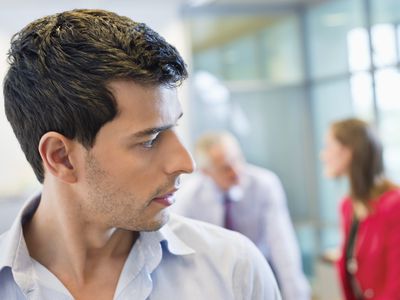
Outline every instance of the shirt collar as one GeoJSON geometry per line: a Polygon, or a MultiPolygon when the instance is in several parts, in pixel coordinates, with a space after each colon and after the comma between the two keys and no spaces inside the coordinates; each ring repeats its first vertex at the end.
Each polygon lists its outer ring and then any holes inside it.
{"type": "MultiPolygon", "coordinates": [[[[10,229],[7,232],[0,236],[0,241],[2,245],[0,248],[0,271],[5,267],[10,267],[13,269],[17,267],[16,262],[22,260],[31,260],[23,236],[22,226],[33,214],[36,210],[40,202],[40,198],[41,194],[34,194],[24,205],[10,229]]],[[[153,244],[155,242],[160,243],[163,249],[175,255],[184,255],[193,254],[195,251],[190,247],[175,234],[171,228],[169,222],[157,231],[149,232],[141,232],[141,238],[146,242],[153,244]]],[[[171,219],[173,219],[174,215],[171,215],[171,219]]]]}
{"type": "Polygon", "coordinates": [[[30,258],[25,242],[23,235],[23,231],[22,227],[25,222],[31,217],[36,210],[39,204],[40,200],[40,194],[35,194],[26,202],[18,214],[15,220],[9,230],[0,236],[0,242],[2,246],[0,249],[0,271],[5,267],[10,267],[13,269],[18,268],[19,262],[25,263],[30,258]]]}
{"type": "Polygon", "coordinates": [[[170,225],[170,223],[177,217],[173,214],[171,214],[170,221],[164,226],[159,230],[153,233],[158,235],[160,239],[161,245],[172,254],[177,255],[186,255],[195,253],[194,249],[190,247],[175,234],[170,225]]]}
{"type": "MultiPolygon", "coordinates": [[[[174,217],[171,215],[171,220],[159,230],[151,232],[140,232],[140,235],[133,246],[128,256],[121,274],[115,294],[115,299],[117,299],[122,292],[139,276],[146,274],[141,280],[145,281],[149,279],[151,274],[160,264],[165,254],[180,255],[187,255],[195,252],[187,245],[174,233],[173,229],[174,217]]],[[[150,282],[148,286],[153,286],[150,282]]],[[[144,291],[142,288],[142,294],[144,291]]]]}
{"type": "Polygon", "coordinates": [[[140,238],[143,242],[143,243],[148,245],[161,244],[163,251],[165,250],[174,255],[186,255],[195,253],[195,251],[190,247],[176,235],[171,227],[171,224],[177,216],[171,214],[169,222],[157,231],[145,232],[140,232],[140,238]]]}

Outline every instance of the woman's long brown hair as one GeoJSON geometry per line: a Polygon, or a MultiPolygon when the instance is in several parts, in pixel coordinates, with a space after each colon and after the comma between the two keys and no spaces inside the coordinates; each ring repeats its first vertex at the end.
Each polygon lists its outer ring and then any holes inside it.
{"type": "Polygon", "coordinates": [[[349,175],[350,187],[350,195],[353,200],[361,202],[367,206],[370,200],[379,196],[383,193],[392,188],[394,184],[387,180],[384,174],[383,152],[382,145],[374,129],[367,123],[361,120],[353,118],[336,121],[331,125],[331,129],[334,136],[339,142],[350,149],[352,153],[349,175]]]}

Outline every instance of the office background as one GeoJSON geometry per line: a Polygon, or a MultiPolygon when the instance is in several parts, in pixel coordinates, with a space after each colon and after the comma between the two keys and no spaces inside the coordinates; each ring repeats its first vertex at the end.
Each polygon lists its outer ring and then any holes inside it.
{"type": "MultiPolygon", "coordinates": [[[[324,133],[331,121],[348,116],[358,116],[375,124],[384,142],[387,174],[400,184],[400,2],[396,0],[223,0],[209,1],[205,0],[93,1],[11,1],[1,0],[0,5],[0,79],[7,69],[6,54],[11,36],[30,21],[47,14],[75,8],[104,8],[146,23],[158,31],[180,50],[188,64],[191,76],[180,92],[186,114],[180,129],[189,148],[198,135],[205,131],[218,128],[231,130],[240,140],[249,161],[272,170],[279,175],[285,187],[290,212],[302,252],[304,269],[313,286],[316,299],[334,299],[333,292],[323,290],[325,272],[319,258],[326,251],[339,245],[337,204],[346,190],[346,181],[331,181],[323,178],[319,155],[324,142],[324,133]]],[[[8,226],[26,195],[39,188],[6,121],[1,104],[0,132],[1,148],[0,162],[2,166],[0,173],[0,232],[8,226]]]]}

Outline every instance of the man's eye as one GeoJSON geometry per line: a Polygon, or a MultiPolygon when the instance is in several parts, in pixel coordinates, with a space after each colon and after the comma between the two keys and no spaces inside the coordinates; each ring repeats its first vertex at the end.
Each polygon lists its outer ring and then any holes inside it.
{"type": "Polygon", "coordinates": [[[159,136],[158,134],[156,137],[150,140],[146,141],[141,144],[144,148],[149,148],[147,149],[153,148],[153,147],[157,140],[159,136]]]}

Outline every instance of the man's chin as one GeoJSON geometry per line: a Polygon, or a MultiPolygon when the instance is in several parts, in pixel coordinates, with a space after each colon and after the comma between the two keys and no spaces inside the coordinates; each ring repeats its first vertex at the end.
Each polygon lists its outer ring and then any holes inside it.
{"type": "Polygon", "coordinates": [[[168,223],[170,216],[168,212],[164,212],[160,214],[162,215],[157,216],[157,218],[151,223],[142,230],[140,231],[149,232],[156,231],[160,229],[166,224],[168,223]]]}

